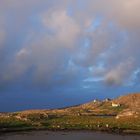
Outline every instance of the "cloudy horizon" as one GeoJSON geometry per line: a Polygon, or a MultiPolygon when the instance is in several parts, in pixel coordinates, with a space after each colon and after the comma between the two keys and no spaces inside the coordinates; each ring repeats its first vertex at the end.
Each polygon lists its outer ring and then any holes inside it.
{"type": "Polygon", "coordinates": [[[0,112],[5,111],[14,111],[28,109],[56,108],[74,105],[86,102],[96,98],[102,99],[107,98],[112,98],[129,93],[140,92],[140,54],[140,18],[139,14],[140,10],[140,1],[138,0],[84,0],[1,0],[0,2],[0,112]]]}

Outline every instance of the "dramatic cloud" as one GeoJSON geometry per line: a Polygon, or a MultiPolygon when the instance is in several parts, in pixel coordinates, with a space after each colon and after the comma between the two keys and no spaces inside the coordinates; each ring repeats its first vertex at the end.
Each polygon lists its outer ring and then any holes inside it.
{"type": "Polygon", "coordinates": [[[0,85],[5,87],[19,84],[26,87],[43,88],[47,88],[62,87],[60,88],[70,87],[74,88],[74,84],[78,88],[83,88],[83,81],[88,81],[91,77],[93,83],[98,81],[102,85],[108,86],[117,85],[125,86],[130,82],[138,81],[138,76],[135,76],[136,81],[132,78],[135,73],[140,67],[139,59],[140,43],[139,39],[140,33],[140,17],[138,13],[140,12],[140,0],[134,0],[87,0],[83,1],[75,0],[41,0],[23,0],[25,1],[17,0],[1,0],[0,3],[0,85]]]}
{"type": "Polygon", "coordinates": [[[55,46],[57,46],[58,43],[63,46],[65,47],[70,46],[68,47],[73,47],[75,46],[75,42],[79,41],[78,40],[79,35],[81,35],[80,32],[81,31],[79,26],[73,18],[69,16],[68,15],[67,11],[65,10],[61,11],[57,10],[55,11],[51,11],[47,12],[44,16],[43,14],[43,22],[45,26],[50,32],[55,40],[54,40],[56,44],[55,46]]]}
{"type": "Polygon", "coordinates": [[[125,62],[121,63],[115,67],[106,74],[106,78],[105,80],[110,84],[123,84],[123,82],[126,83],[127,83],[127,82],[129,79],[130,73],[135,70],[134,67],[134,62],[133,57],[131,60],[131,58],[129,59],[125,62]]]}
{"type": "Polygon", "coordinates": [[[2,29],[0,29],[0,47],[3,47],[3,43],[5,40],[6,36],[6,32],[2,29]]]}

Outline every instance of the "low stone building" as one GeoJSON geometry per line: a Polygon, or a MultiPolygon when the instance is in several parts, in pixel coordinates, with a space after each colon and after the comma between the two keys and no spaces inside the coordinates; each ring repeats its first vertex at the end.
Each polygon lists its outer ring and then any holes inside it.
{"type": "Polygon", "coordinates": [[[94,103],[98,102],[98,100],[94,99],[96,100],[93,100],[94,103]]]}
{"type": "Polygon", "coordinates": [[[118,103],[116,103],[112,102],[112,107],[119,107],[122,106],[118,103]]]}
{"type": "Polygon", "coordinates": [[[107,98],[103,101],[108,102],[112,100],[109,98],[107,98]]]}

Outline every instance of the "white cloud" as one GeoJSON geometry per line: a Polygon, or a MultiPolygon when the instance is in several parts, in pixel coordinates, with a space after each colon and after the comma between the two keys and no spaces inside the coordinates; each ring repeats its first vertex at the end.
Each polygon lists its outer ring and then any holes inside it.
{"type": "Polygon", "coordinates": [[[4,47],[3,44],[5,42],[6,36],[6,32],[2,29],[0,29],[0,48],[4,47]]]}
{"type": "Polygon", "coordinates": [[[67,11],[65,10],[60,10],[56,9],[58,10],[52,10],[48,12],[45,14],[43,14],[43,24],[44,24],[46,28],[52,32],[52,36],[53,36],[55,42],[57,43],[57,42],[61,45],[65,46],[65,47],[69,46],[67,47],[73,47],[75,46],[75,42],[77,41],[79,36],[81,32],[81,31],[80,27],[72,17],[68,16],[67,11]]]}

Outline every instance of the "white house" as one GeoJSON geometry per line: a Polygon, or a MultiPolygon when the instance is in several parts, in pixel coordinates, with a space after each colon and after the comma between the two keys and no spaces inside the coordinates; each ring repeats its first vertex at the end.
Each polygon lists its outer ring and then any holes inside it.
{"type": "Polygon", "coordinates": [[[92,101],[95,103],[98,101],[96,99],[92,101]]]}
{"type": "Polygon", "coordinates": [[[108,98],[107,98],[103,101],[108,102],[112,100],[108,98]]]}
{"type": "Polygon", "coordinates": [[[112,107],[120,107],[121,105],[117,103],[113,103],[112,101],[112,107]]]}

